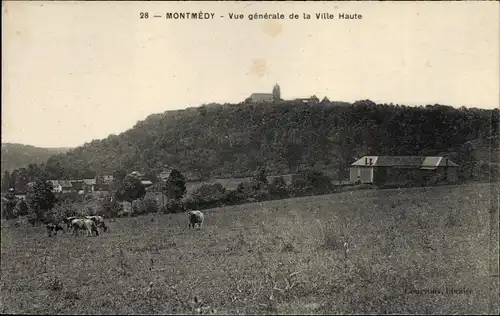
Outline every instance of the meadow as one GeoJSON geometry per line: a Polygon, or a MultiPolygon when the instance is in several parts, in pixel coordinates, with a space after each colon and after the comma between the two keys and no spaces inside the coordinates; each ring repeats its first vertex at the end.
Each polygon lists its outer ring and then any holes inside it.
{"type": "Polygon", "coordinates": [[[498,314],[498,277],[491,276],[490,264],[496,264],[498,273],[498,243],[491,244],[490,227],[493,218],[498,215],[498,189],[492,184],[470,184],[466,185],[401,189],[353,191],[329,195],[295,198],[204,210],[205,226],[199,230],[188,230],[186,214],[148,215],[130,218],[113,219],[108,222],[109,232],[97,237],[63,235],[49,238],[42,227],[13,227],[12,222],[2,222],[1,241],[1,313],[74,314],[171,314],[179,313],[228,314],[322,314],[354,313],[498,314]]]}

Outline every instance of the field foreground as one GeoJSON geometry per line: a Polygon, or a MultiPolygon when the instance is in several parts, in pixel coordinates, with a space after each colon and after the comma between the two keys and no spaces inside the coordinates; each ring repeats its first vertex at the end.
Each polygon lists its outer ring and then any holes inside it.
{"type": "Polygon", "coordinates": [[[109,222],[110,231],[98,237],[64,235],[48,239],[43,228],[15,228],[2,222],[0,313],[73,314],[162,314],[181,313],[320,314],[355,313],[498,314],[498,235],[493,235],[497,242],[493,247],[490,242],[491,222],[498,213],[498,206],[491,203],[499,197],[495,187],[487,184],[396,190],[372,190],[265,202],[206,210],[205,227],[200,230],[188,230],[185,214],[146,216],[120,219],[109,222]],[[491,276],[493,262],[497,277],[491,276]]]}

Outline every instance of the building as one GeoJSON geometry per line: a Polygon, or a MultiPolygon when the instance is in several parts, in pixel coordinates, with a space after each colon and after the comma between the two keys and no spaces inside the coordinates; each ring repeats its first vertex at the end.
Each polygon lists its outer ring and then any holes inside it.
{"type": "Polygon", "coordinates": [[[72,181],[66,180],[58,180],[59,183],[61,187],[61,193],[70,193],[74,192],[73,186],[71,182],[72,181]]]}
{"type": "Polygon", "coordinates": [[[62,187],[58,180],[47,180],[47,182],[51,183],[53,188],[52,191],[54,193],[61,193],[62,191],[62,187]]]}
{"type": "Polygon", "coordinates": [[[141,183],[142,184],[147,188],[153,185],[153,183],[151,181],[147,180],[142,180],[141,183]]]}
{"type": "Polygon", "coordinates": [[[95,191],[96,183],[96,179],[83,179],[84,186],[84,190],[87,192],[93,192],[95,191]]]}
{"type": "Polygon", "coordinates": [[[281,95],[280,86],[276,83],[274,87],[273,88],[273,92],[271,93],[254,93],[248,98],[246,100],[247,103],[268,103],[277,101],[281,100],[281,95]]]}
{"type": "Polygon", "coordinates": [[[160,173],[159,178],[161,181],[167,181],[170,176],[170,175],[173,170],[173,168],[167,168],[165,169],[160,173]]]}
{"type": "Polygon", "coordinates": [[[350,181],[354,182],[384,184],[401,184],[410,183],[433,184],[445,182],[449,183],[453,183],[457,181],[457,173],[458,165],[452,161],[445,157],[407,156],[365,156],[351,164],[350,172],[350,181]]]}
{"type": "Polygon", "coordinates": [[[308,98],[297,98],[293,101],[298,101],[307,104],[315,104],[320,102],[318,98],[314,95],[308,98]]]}
{"type": "Polygon", "coordinates": [[[114,179],[113,175],[103,175],[102,178],[102,182],[105,184],[109,184],[113,183],[114,179]]]}

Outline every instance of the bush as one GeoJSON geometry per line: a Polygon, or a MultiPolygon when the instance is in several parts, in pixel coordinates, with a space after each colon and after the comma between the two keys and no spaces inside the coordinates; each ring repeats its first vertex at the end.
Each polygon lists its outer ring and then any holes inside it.
{"type": "Polygon", "coordinates": [[[169,199],[166,204],[166,206],[161,209],[161,212],[165,214],[172,213],[179,213],[184,211],[183,205],[181,201],[180,200],[170,199],[169,199]]]}
{"type": "Polygon", "coordinates": [[[241,203],[243,200],[240,194],[237,190],[227,190],[224,198],[225,204],[229,205],[233,205],[241,203]]]}
{"type": "Polygon", "coordinates": [[[185,196],[181,201],[181,203],[183,207],[183,209],[187,210],[188,209],[198,209],[198,204],[196,200],[193,197],[189,196],[185,196]]]}
{"type": "Polygon", "coordinates": [[[14,216],[17,217],[21,216],[25,216],[29,214],[29,207],[27,203],[23,200],[19,200],[14,208],[14,216]]]}
{"type": "Polygon", "coordinates": [[[247,181],[246,181],[239,183],[236,190],[237,195],[240,200],[247,200],[248,198],[252,198],[256,195],[256,191],[254,186],[251,182],[247,181]]]}
{"type": "Polygon", "coordinates": [[[159,208],[158,204],[156,200],[151,198],[145,198],[140,200],[135,203],[134,204],[131,214],[131,216],[144,215],[144,214],[157,213],[159,209],[159,208]]]}
{"type": "Polygon", "coordinates": [[[15,208],[18,202],[18,199],[13,195],[9,196],[4,197],[6,198],[2,198],[1,204],[2,218],[7,219],[12,219],[16,217],[15,212],[15,208]]]}
{"type": "Polygon", "coordinates": [[[103,200],[100,203],[98,210],[98,214],[105,217],[106,218],[113,218],[118,217],[123,210],[123,205],[115,200],[113,200],[109,197],[108,197],[103,200]]]}
{"type": "Polygon", "coordinates": [[[56,222],[60,222],[64,220],[65,218],[73,216],[79,216],[84,215],[81,211],[80,212],[74,203],[62,203],[64,204],[59,204],[54,207],[54,208],[47,212],[46,217],[47,220],[55,221],[56,222]]]}
{"type": "Polygon", "coordinates": [[[203,209],[205,208],[216,207],[224,204],[226,196],[226,190],[223,185],[219,183],[213,184],[204,184],[198,187],[193,191],[192,195],[193,199],[198,207],[203,209]]]}
{"type": "Polygon", "coordinates": [[[273,180],[269,186],[269,193],[270,197],[275,198],[284,198],[289,197],[289,191],[284,179],[281,175],[280,177],[273,179],[273,180]]]}

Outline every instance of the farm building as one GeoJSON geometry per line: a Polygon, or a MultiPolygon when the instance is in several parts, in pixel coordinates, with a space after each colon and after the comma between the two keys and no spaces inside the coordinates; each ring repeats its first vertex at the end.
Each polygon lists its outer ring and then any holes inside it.
{"type": "Polygon", "coordinates": [[[84,187],[87,192],[93,192],[95,189],[96,184],[96,180],[95,178],[93,179],[83,179],[84,187]]]}
{"type": "Polygon", "coordinates": [[[53,187],[52,192],[55,193],[61,193],[62,191],[62,187],[60,183],[59,184],[59,180],[48,180],[46,181],[51,183],[53,187]]]}
{"type": "Polygon", "coordinates": [[[458,165],[452,161],[445,157],[407,156],[365,156],[352,164],[350,170],[350,180],[354,182],[384,184],[399,184],[411,182],[430,184],[445,182],[452,183],[457,181],[457,173],[458,165]]]}
{"type": "Polygon", "coordinates": [[[74,192],[73,186],[71,182],[72,181],[66,180],[60,180],[58,181],[61,187],[62,193],[70,193],[74,192]]]}

